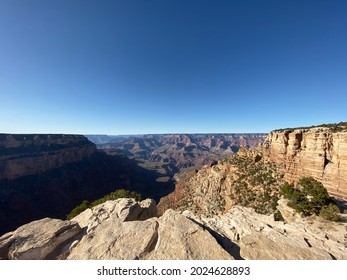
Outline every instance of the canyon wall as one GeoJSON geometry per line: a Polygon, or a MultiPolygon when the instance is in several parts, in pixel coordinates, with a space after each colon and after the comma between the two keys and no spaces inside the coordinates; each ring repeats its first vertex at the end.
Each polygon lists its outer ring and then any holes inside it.
{"type": "Polygon", "coordinates": [[[24,176],[41,173],[53,169],[58,168],[68,163],[80,161],[93,154],[96,152],[96,148],[94,144],[89,141],[86,137],[78,135],[48,134],[43,135],[37,134],[24,135],[14,134],[0,134],[0,180],[5,179],[12,180],[24,176]]]}
{"type": "Polygon", "coordinates": [[[266,161],[274,162],[283,169],[285,175],[284,178],[290,182],[294,182],[305,176],[310,176],[322,182],[330,194],[342,198],[347,199],[347,133],[345,130],[337,131],[327,127],[316,127],[304,129],[288,129],[271,131],[260,148],[266,161]]]}

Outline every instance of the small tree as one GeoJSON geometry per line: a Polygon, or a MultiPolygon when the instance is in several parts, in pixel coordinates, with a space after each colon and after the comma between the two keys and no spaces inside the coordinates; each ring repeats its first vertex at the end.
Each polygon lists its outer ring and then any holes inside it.
{"type": "Polygon", "coordinates": [[[280,194],[284,196],[284,198],[288,199],[288,205],[294,209],[298,212],[303,214],[306,216],[314,214],[319,215],[329,220],[338,220],[339,216],[339,210],[337,206],[336,206],[321,182],[318,181],[311,177],[304,177],[299,180],[295,188],[293,184],[285,183],[280,189],[280,194]]]}
{"type": "Polygon", "coordinates": [[[302,189],[302,191],[303,195],[307,198],[308,202],[308,206],[310,209],[310,211],[318,215],[320,210],[324,205],[328,205],[331,201],[331,199],[327,191],[324,187],[322,183],[318,181],[311,177],[304,177],[298,181],[298,187],[302,189]]]}
{"type": "Polygon", "coordinates": [[[88,200],[84,200],[81,204],[77,206],[67,215],[67,219],[70,220],[74,217],[81,213],[87,209],[90,208],[91,204],[88,200]]]}
{"type": "Polygon", "coordinates": [[[330,204],[327,206],[323,206],[320,211],[319,215],[325,219],[332,221],[339,221],[340,219],[340,215],[339,217],[340,212],[339,208],[335,205],[334,204],[330,204]]]}

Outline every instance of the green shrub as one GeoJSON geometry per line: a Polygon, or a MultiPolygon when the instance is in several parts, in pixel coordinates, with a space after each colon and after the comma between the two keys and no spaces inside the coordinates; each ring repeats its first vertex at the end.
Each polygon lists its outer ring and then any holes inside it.
{"type": "Polygon", "coordinates": [[[285,221],[280,211],[278,211],[278,210],[274,212],[274,220],[277,221],[285,221]]]}
{"type": "Polygon", "coordinates": [[[332,204],[333,202],[327,191],[324,187],[322,183],[318,181],[311,177],[304,177],[299,180],[296,187],[292,184],[285,183],[280,189],[280,194],[284,196],[284,198],[288,199],[288,205],[294,209],[298,212],[303,214],[306,216],[314,214],[320,215],[325,218],[329,220],[335,219],[334,213],[336,213],[336,207],[338,212],[340,211],[337,206],[332,204]]]}
{"type": "Polygon", "coordinates": [[[332,221],[339,221],[340,219],[340,212],[339,207],[332,203],[327,206],[323,206],[320,210],[320,211],[319,215],[325,219],[332,221]]]}
{"type": "Polygon", "coordinates": [[[81,213],[87,209],[90,208],[91,204],[88,200],[84,200],[81,204],[77,206],[67,215],[67,219],[70,220],[74,217],[81,213]]]}
{"type": "Polygon", "coordinates": [[[271,204],[271,208],[274,210],[276,210],[278,205],[278,200],[280,199],[276,196],[274,196],[273,198],[272,196],[271,204]]]}
{"type": "Polygon", "coordinates": [[[305,177],[301,179],[300,179],[297,184],[299,188],[302,188],[302,192],[309,202],[308,204],[311,209],[309,210],[316,214],[319,214],[319,212],[322,207],[331,203],[331,199],[327,191],[324,187],[322,183],[318,181],[311,177],[305,177]]]}

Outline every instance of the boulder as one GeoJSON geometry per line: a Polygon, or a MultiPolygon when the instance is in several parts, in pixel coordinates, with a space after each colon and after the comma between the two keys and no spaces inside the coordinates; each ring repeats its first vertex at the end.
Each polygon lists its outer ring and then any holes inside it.
{"type": "MultiPolygon", "coordinates": [[[[73,244],[62,258],[80,260],[118,259],[122,260],[147,259],[157,259],[161,260],[176,259],[184,260],[187,259],[233,259],[217,242],[211,235],[211,234],[196,223],[188,219],[182,215],[172,210],[168,210],[162,217],[158,218],[154,217],[143,221],[125,221],[123,216],[122,219],[116,218],[113,214],[113,218],[101,219],[94,218],[100,223],[96,223],[78,243],[73,244]]],[[[144,217],[144,215],[154,214],[152,201],[148,200],[139,204],[145,208],[149,208],[139,218],[144,217]]],[[[119,203],[118,201],[112,201],[113,205],[119,203]]],[[[93,208],[92,212],[97,209],[93,208]]]]}
{"type": "Polygon", "coordinates": [[[287,205],[288,201],[287,199],[279,199],[278,202],[277,208],[280,212],[282,216],[286,222],[294,222],[297,220],[303,219],[301,218],[303,217],[292,208],[287,205]]]}
{"type": "Polygon", "coordinates": [[[78,235],[81,231],[81,229],[77,222],[69,221],[64,221],[57,219],[46,218],[39,220],[23,225],[13,232],[8,233],[0,237],[0,259],[20,259],[22,260],[27,259],[36,260],[49,258],[50,255],[55,253],[63,244],[78,235]]]}
{"type": "Polygon", "coordinates": [[[106,220],[113,219],[111,220],[117,219],[121,221],[126,221],[145,220],[149,218],[157,216],[155,200],[147,199],[139,203],[132,199],[122,198],[114,201],[107,201],[90,209],[88,209],[75,217],[71,220],[78,222],[81,227],[87,227],[87,231],[88,233],[101,223],[106,220]]]}
{"type": "Polygon", "coordinates": [[[217,242],[207,230],[180,214],[173,210],[169,209],[159,218],[158,239],[157,243],[153,251],[145,257],[145,259],[160,260],[210,260],[217,259],[230,260],[234,258],[226,252],[217,242]]]}
{"type": "Polygon", "coordinates": [[[157,240],[157,233],[158,223],[155,218],[144,221],[135,221],[123,222],[119,219],[107,220],[102,222],[90,233],[84,236],[77,245],[70,249],[71,251],[67,258],[71,260],[110,260],[114,259],[121,260],[131,260],[140,259],[153,249],[157,240]]]}

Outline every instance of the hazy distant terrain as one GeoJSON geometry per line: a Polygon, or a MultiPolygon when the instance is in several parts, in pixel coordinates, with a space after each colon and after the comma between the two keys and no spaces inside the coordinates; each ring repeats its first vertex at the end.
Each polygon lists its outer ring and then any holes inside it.
{"type": "Polygon", "coordinates": [[[184,177],[184,172],[193,168],[199,168],[214,161],[222,158],[229,157],[239,150],[240,146],[242,146],[250,149],[254,149],[265,139],[266,135],[261,133],[255,134],[233,134],[164,134],[144,135],[122,136],[88,135],[89,140],[95,143],[97,147],[110,155],[124,155],[130,158],[138,161],[140,166],[146,169],[158,171],[158,181],[164,182],[170,180],[176,173],[180,172],[184,177]]]}

